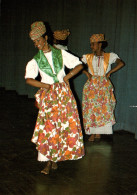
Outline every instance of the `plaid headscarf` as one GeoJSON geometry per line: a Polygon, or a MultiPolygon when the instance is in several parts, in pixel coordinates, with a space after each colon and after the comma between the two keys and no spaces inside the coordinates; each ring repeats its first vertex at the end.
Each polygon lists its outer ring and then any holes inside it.
{"type": "Polygon", "coordinates": [[[104,38],[104,34],[93,34],[90,38],[90,42],[101,42],[106,41],[104,38]]]}
{"type": "Polygon", "coordinates": [[[56,40],[65,40],[70,34],[70,33],[69,29],[64,29],[66,30],[58,30],[54,31],[53,35],[56,40]]]}
{"type": "Polygon", "coordinates": [[[46,28],[43,22],[41,21],[38,21],[34,22],[31,26],[31,30],[29,34],[30,38],[33,40],[34,40],[40,37],[46,32],[46,28]]]}

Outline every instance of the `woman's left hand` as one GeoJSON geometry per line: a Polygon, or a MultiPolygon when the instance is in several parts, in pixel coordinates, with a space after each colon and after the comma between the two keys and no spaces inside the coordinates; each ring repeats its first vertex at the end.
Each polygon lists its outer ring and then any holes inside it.
{"type": "Polygon", "coordinates": [[[70,84],[68,79],[67,78],[67,74],[63,79],[65,83],[66,83],[70,90],[70,84]]]}
{"type": "Polygon", "coordinates": [[[111,74],[109,71],[106,75],[106,76],[108,80],[111,74]]]}
{"type": "Polygon", "coordinates": [[[63,79],[66,84],[69,85],[69,79],[68,81],[67,77],[66,75],[63,79]]]}

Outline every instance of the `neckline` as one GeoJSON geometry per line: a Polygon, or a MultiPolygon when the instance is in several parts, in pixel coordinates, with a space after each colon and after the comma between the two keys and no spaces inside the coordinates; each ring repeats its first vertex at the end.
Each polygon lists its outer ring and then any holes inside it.
{"type": "Polygon", "coordinates": [[[51,48],[48,49],[50,50],[44,51],[42,49],[43,53],[46,53],[51,52],[51,48]]]}
{"type": "Polygon", "coordinates": [[[101,55],[97,55],[95,54],[96,57],[104,57],[104,53],[103,51],[101,55]]]}

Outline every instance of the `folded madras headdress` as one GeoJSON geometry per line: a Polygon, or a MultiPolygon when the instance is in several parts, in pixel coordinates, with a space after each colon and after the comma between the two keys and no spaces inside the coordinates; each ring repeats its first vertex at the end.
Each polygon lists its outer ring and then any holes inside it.
{"type": "Polygon", "coordinates": [[[34,40],[40,37],[46,32],[46,28],[43,22],[41,21],[37,21],[32,24],[31,25],[31,30],[29,34],[30,38],[33,40],[34,40]]]}
{"type": "Polygon", "coordinates": [[[54,31],[53,35],[55,39],[60,40],[65,40],[70,34],[70,33],[69,29],[64,29],[66,30],[58,30],[54,31]]]}
{"type": "Polygon", "coordinates": [[[103,34],[93,34],[90,38],[90,42],[100,42],[107,41],[105,39],[105,35],[103,34]]]}

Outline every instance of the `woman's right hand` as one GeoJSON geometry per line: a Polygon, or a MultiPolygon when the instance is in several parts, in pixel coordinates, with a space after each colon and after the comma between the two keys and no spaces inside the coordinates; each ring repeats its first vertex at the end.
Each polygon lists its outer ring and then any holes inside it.
{"type": "Polygon", "coordinates": [[[26,83],[35,87],[41,88],[45,88],[45,89],[49,90],[51,85],[49,84],[44,83],[40,81],[30,78],[27,78],[26,81],[26,83]]]}
{"type": "Polygon", "coordinates": [[[88,79],[89,80],[91,80],[92,76],[89,72],[88,79]]]}
{"type": "Polygon", "coordinates": [[[51,86],[50,84],[46,84],[46,86],[41,88],[43,88],[47,91],[45,92],[49,91],[49,90],[51,86]]]}
{"type": "Polygon", "coordinates": [[[84,73],[88,78],[88,80],[90,80],[92,76],[88,71],[84,70],[81,72],[84,73]]]}

